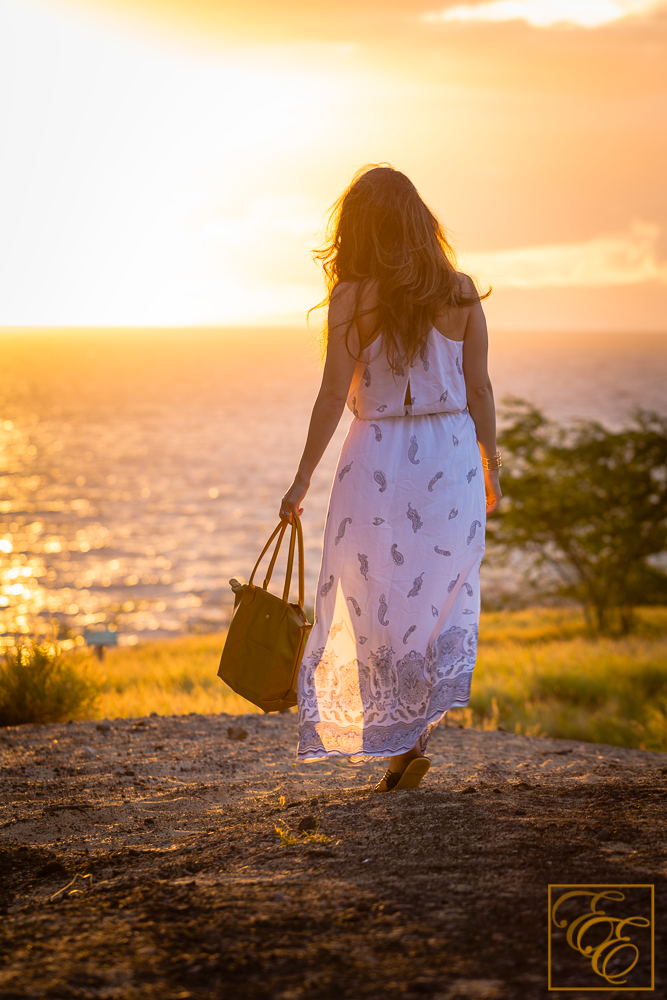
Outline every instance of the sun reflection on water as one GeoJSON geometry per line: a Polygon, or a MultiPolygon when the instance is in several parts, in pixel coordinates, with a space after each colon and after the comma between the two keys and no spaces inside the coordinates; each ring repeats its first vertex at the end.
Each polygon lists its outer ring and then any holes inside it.
{"type": "MultiPolygon", "coordinates": [[[[3,334],[3,380],[0,390],[0,644],[11,644],[14,635],[48,630],[55,618],[66,641],[76,642],[88,629],[117,630],[120,644],[193,630],[218,630],[227,624],[232,604],[229,577],[246,578],[259,551],[276,522],[277,506],[298,461],[319,379],[317,353],[307,335],[278,331],[137,331],[3,334]]],[[[667,354],[667,337],[622,338],[611,352],[608,337],[509,336],[491,342],[491,372],[498,399],[509,392],[532,399],[557,417],[592,416],[614,424],[636,403],[661,409],[667,354]]],[[[320,556],[323,524],[335,463],[348,422],[345,417],[313,481],[305,506],[306,592],[314,594],[320,556]]]]}

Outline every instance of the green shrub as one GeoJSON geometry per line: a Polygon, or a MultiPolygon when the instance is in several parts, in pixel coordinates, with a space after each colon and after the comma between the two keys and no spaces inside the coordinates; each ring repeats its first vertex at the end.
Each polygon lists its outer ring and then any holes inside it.
{"type": "Polygon", "coordinates": [[[27,642],[19,646],[8,649],[0,659],[0,726],[53,723],[89,715],[98,696],[98,686],[85,672],[81,654],[63,652],[57,643],[32,644],[27,642]]]}
{"type": "Polygon", "coordinates": [[[667,604],[667,575],[650,561],[667,550],[667,417],[637,409],[630,425],[620,431],[612,431],[595,422],[581,422],[567,429],[552,422],[530,403],[508,399],[499,443],[507,453],[508,474],[503,480],[503,498],[499,512],[488,525],[490,535],[506,555],[521,550],[530,557],[531,568],[546,567],[553,582],[550,592],[578,601],[585,609],[590,623],[599,634],[626,634],[636,630],[638,606],[667,604]]]}

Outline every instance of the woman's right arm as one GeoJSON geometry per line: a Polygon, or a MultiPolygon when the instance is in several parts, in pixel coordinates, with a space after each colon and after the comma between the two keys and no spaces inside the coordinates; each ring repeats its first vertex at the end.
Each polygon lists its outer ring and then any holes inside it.
{"type": "Polygon", "coordinates": [[[337,285],[332,295],[328,313],[328,333],[327,350],[321,386],[313,408],[304,451],[293,482],[284,496],[280,506],[280,512],[290,510],[289,520],[294,512],[300,516],[304,510],[300,506],[309,488],[312,475],[320,461],[340,421],[345,406],[357,360],[348,351],[347,342],[356,354],[360,348],[356,324],[350,325],[355,303],[355,286],[349,283],[337,285]]]}
{"type": "MultiPolygon", "coordinates": [[[[463,348],[463,367],[467,391],[468,409],[475,423],[476,431],[482,457],[486,459],[493,459],[496,454],[496,418],[493,391],[487,368],[488,344],[488,336],[486,322],[481,304],[479,300],[470,310],[466,326],[463,348]]],[[[500,487],[499,469],[484,470],[487,515],[496,510],[502,495],[500,487]]]]}

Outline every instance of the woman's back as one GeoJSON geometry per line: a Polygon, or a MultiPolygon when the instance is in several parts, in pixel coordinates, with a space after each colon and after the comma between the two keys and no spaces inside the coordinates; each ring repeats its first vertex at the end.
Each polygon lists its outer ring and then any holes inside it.
{"type": "Polygon", "coordinates": [[[362,358],[357,364],[346,404],[359,419],[368,420],[399,416],[458,412],[465,409],[467,404],[465,382],[462,365],[462,342],[444,338],[434,326],[425,339],[412,365],[403,364],[396,370],[392,370],[388,362],[381,334],[363,353],[362,358]]]}
{"type": "MultiPolygon", "coordinates": [[[[377,293],[371,284],[363,293],[360,316],[357,321],[359,340],[350,345],[353,352],[360,343],[366,345],[360,353],[348,395],[347,405],[359,419],[370,420],[398,416],[458,412],[465,409],[467,404],[463,364],[463,342],[469,309],[465,307],[441,311],[428,331],[412,363],[395,361],[393,370],[389,362],[383,332],[374,332],[378,320],[377,293]]],[[[462,282],[471,280],[461,275],[462,282]]]]}

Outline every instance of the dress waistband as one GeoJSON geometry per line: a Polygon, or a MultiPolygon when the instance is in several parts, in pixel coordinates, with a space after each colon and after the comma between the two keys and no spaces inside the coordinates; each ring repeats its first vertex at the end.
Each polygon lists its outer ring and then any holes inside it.
{"type": "Polygon", "coordinates": [[[357,414],[354,414],[357,419],[371,422],[375,422],[390,419],[399,419],[405,416],[442,416],[457,415],[461,413],[468,412],[467,408],[456,410],[440,410],[423,413],[413,413],[413,409],[411,405],[405,405],[403,413],[387,415],[376,414],[368,417],[361,417],[357,414]]]}

